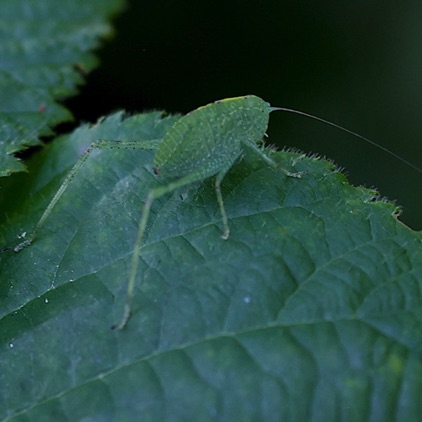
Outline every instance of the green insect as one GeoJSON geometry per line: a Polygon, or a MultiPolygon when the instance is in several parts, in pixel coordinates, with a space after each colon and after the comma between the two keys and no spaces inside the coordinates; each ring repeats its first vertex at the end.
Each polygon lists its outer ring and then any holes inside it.
{"type": "Polygon", "coordinates": [[[17,252],[31,244],[34,240],[39,230],[66,189],[94,148],[117,147],[115,146],[156,150],[153,166],[154,173],[160,176],[164,183],[151,190],[145,200],[132,256],[124,313],[120,323],[111,328],[123,329],[130,316],[133,295],[143,237],[148,221],[151,207],[154,200],[183,186],[215,176],[215,191],[221,214],[223,227],[222,238],[228,239],[230,231],[221,191],[221,183],[225,175],[246,149],[253,151],[267,163],[280,170],[288,176],[300,178],[301,174],[283,168],[269,157],[258,145],[264,137],[268,126],[270,112],[277,110],[295,113],[321,121],[359,137],[373,144],[373,142],[340,126],[311,115],[291,109],[274,107],[257,96],[249,95],[247,96],[225,99],[196,109],[178,120],[167,132],[162,140],[150,142],[122,141],[117,143],[114,141],[100,140],[92,144],[80,158],[71,170],[49,204],[29,237],[12,249],[17,252]]]}
{"type": "Polygon", "coordinates": [[[258,97],[250,95],[246,96],[221,100],[197,109],[183,117],[170,128],[157,148],[153,164],[154,173],[159,175],[165,180],[173,180],[167,184],[156,188],[149,192],[143,209],[133,253],[124,314],[121,323],[114,328],[123,329],[130,315],[131,305],[143,235],[148,221],[151,206],[154,200],[180,187],[215,176],[215,191],[222,218],[223,226],[222,239],[228,239],[230,231],[221,191],[221,182],[228,171],[239,158],[246,147],[252,150],[273,167],[278,167],[287,175],[293,177],[300,177],[300,173],[292,173],[279,166],[260,149],[257,144],[262,141],[268,126],[269,114],[273,108],[269,104],[258,97]]]}

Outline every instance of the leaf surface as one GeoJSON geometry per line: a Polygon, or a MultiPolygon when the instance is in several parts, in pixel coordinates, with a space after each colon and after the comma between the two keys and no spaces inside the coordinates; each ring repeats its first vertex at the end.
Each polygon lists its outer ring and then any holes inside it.
{"type": "MultiPolygon", "coordinates": [[[[374,191],[354,187],[328,162],[289,152],[273,153],[272,157],[288,168],[306,172],[302,179],[289,178],[248,153],[225,177],[222,188],[231,231],[229,240],[221,240],[221,221],[212,179],[184,188],[154,202],[142,252],[132,316],[123,332],[110,331],[110,326],[121,318],[131,255],[143,202],[150,188],[160,183],[151,169],[152,151],[114,148],[94,151],[59,201],[32,245],[17,254],[11,251],[0,253],[0,418],[4,420],[137,420],[208,420],[231,421],[328,420],[417,421],[422,410],[422,335],[421,324],[422,236],[397,221],[394,205],[376,200],[374,191]]],[[[156,112],[128,117],[119,112],[100,121],[97,125],[81,127],[68,137],[62,137],[35,156],[30,164],[31,178],[24,174],[2,181],[0,202],[8,204],[1,228],[0,244],[10,245],[20,242],[16,236],[31,230],[77,157],[95,139],[127,139],[144,141],[160,139],[177,118],[156,112]]]]}

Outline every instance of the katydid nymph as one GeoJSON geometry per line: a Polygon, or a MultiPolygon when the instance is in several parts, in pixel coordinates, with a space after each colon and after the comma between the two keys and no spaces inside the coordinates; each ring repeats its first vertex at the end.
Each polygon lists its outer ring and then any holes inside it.
{"type": "MultiPolygon", "coordinates": [[[[160,183],[149,192],[144,202],[131,259],[124,312],[121,321],[111,328],[121,329],[125,327],[131,314],[131,305],[137,276],[139,259],[143,243],[144,234],[147,227],[151,208],[154,200],[181,187],[215,177],[215,190],[222,221],[222,239],[228,239],[230,232],[229,224],[221,191],[221,184],[225,175],[246,150],[254,152],[267,164],[279,170],[288,177],[302,178],[302,174],[291,169],[283,168],[270,157],[265,152],[259,145],[262,141],[267,130],[270,112],[275,111],[284,111],[298,114],[323,122],[354,135],[385,150],[384,148],[366,138],[340,126],[315,116],[291,109],[274,107],[260,98],[253,95],[247,95],[218,101],[199,108],[182,117],[173,124],[161,140],[144,142],[99,140],[93,143],[79,159],[70,171],[42,215],[31,234],[23,241],[13,248],[16,253],[32,243],[54,207],[94,148],[118,147],[156,150],[152,166],[154,173],[160,177],[160,183]]],[[[416,167],[387,150],[386,151],[414,167],[416,167]]]]}

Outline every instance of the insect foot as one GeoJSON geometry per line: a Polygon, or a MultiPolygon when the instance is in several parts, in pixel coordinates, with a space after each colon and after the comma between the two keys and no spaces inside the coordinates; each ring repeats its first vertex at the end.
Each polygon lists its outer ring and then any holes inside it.
{"type": "Polygon", "coordinates": [[[221,237],[223,240],[227,240],[228,239],[230,234],[230,230],[229,229],[225,230],[221,235],[221,237]]]}
{"type": "Polygon", "coordinates": [[[26,240],[25,241],[20,243],[13,248],[14,251],[17,252],[18,252],[30,245],[32,242],[32,238],[30,238],[26,240]]]}
{"type": "Polygon", "coordinates": [[[28,238],[28,239],[22,242],[15,246],[8,246],[1,249],[0,248],[0,252],[3,252],[12,251],[12,250],[17,253],[31,244],[33,239],[32,238],[28,238]]]}
{"type": "Polygon", "coordinates": [[[299,178],[299,179],[302,178],[302,176],[306,173],[302,171],[300,172],[292,172],[286,171],[285,174],[290,177],[299,178]]]}

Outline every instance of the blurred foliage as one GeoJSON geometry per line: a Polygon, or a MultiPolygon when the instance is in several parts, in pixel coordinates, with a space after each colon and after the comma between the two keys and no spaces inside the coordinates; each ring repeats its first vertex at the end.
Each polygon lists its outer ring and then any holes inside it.
{"type": "Polygon", "coordinates": [[[122,0],[69,1],[62,1],[58,10],[56,1],[50,0],[29,3],[23,0],[7,0],[0,2],[0,176],[7,176],[13,173],[25,170],[25,166],[15,155],[31,146],[39,146],[41,142],[40,137],[52,136],[51,128],[61,122],[72,120],[72,114],[56,102],[76,92],[75,87],[83,82],[82,74],[92,69],[97,62],[91,51],[98,46],[100,38],[110,35],[111,27],[106,20],[122,8],[122,0]]]}

